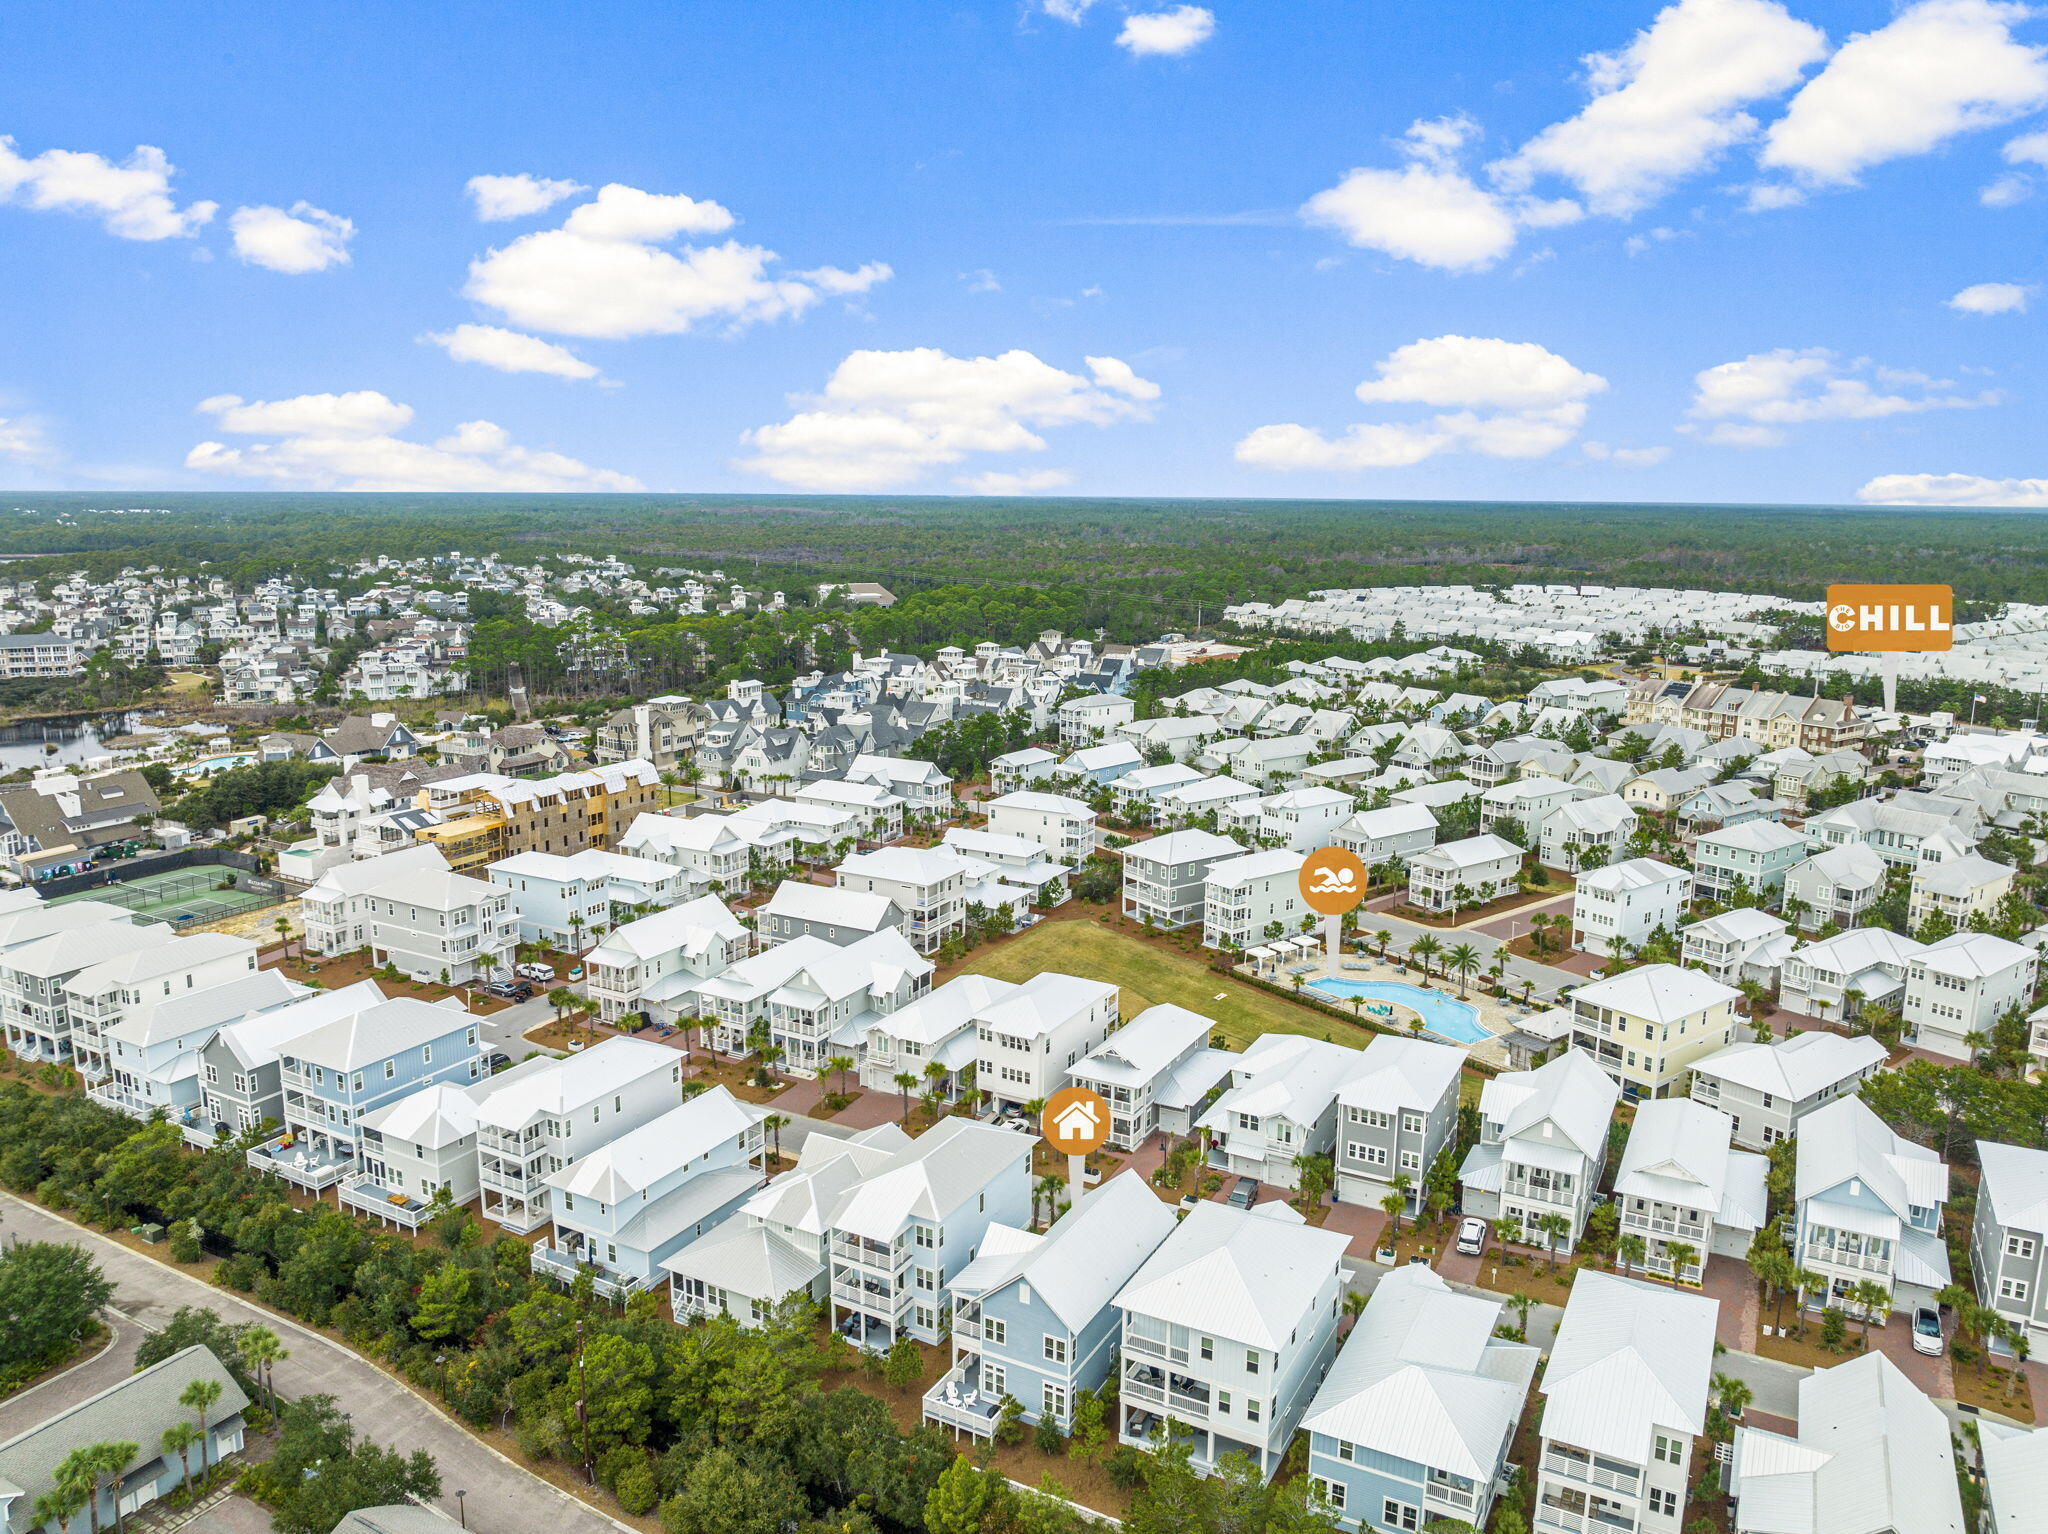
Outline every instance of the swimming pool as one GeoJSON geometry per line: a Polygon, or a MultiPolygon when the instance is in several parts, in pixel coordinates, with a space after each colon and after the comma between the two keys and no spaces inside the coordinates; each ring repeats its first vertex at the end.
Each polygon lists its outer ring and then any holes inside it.
{"type": "Polygon", "coordinates": [[[1421,1017],[1425,1028],[1441,1037],[1465,1044],[1482,1042],[1493,1036],[1478,1023],[1477,1008],[1443,992],[1394,981],[1365,982],[1324,977],[1307,983],[1306,989],[1317,992],[1326,999],[1348,1003],[1353,996],[1410,1007],[1421,1017]]]}

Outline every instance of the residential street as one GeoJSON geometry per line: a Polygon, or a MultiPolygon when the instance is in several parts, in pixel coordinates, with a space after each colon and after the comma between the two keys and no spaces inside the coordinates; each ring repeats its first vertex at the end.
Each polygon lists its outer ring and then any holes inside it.
{"type": "MultiPolygon", "coordinates": [[[[1389,953],[1405,953],[1415,940],[1427,933],[1447,947],[1468,942],[1478,954],[1482,971],[1508,938],[1528,932],[1531,915],[1569,913],[1572,898],[1568,895],[1522,908],[1507,917],[1494,917],[1478,925],[1449,929],[1425,926],[1383,911],[1361,910],[1355,936],[1362,936],[1375,953],[1378,946],[1370,940],[1376,931],[1385,930],[1392,934],[1389,953]]],[[[1525,978],[1535,981],[1534,998],[1553,999],[1562,989],[1585,984],[1585,976],[1510,953],[1504,972],[1512,990],[1525,978]]]]}
{"type": "Polygon", "coordinates": [[[111,1344],[59,1375],[0,1403],[0,1441],[8,1440],[61,1411],[69,1409],[117,1383],[133,1372],[137,1352],[146,1332],[126,1312],[139,1303],[131,1296],[117,1296],[115,1303],[103,1317],[113,1334],[111,1344]]]}
{"type": "MultiPolygon", "coordinates": [[[[210,1308],[228,1322],[259,1321],[277,1331],[291,1355],[274,1369],[278,1389],[287,1396],[330,1393],[363,1432],[404,1451],[425,1448],[438,1462],[443,1484],[442,1508],[454,1517],[457,1489],[466,1491],[467,1526],[481,1534],[612,1534],[626,1527],[507,1460],[379,1368],[331,1340],[7,1194],[0,1194],[5,1238],[71,1242],[87,1248],[117,1288],[116,1308],[143,1326],[161,1326],[180,1305],[210,1308]]],[[[29,1397],[0,1409],[0,1424],[11,1421],[6,1412],[18,1405],[30,1409],[43,1403],[29,1397]]],[[[69,1379],[52,1387],[48,1405],[61,1405],[69,1379]]],[[[134,1327],[116,1325],[125,1338],[134,1327]]]]}

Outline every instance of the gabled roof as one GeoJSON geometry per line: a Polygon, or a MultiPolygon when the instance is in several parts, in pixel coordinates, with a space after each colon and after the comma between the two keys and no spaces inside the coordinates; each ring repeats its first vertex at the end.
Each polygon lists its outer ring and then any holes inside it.
{"type": "Polygon", "coordinates": [[[255,970],[220,984],[165,999],[140,1018],[126,1019],[108,1030],[108,1036],[137,1047],[223,1028],[255,1014],[282,1007],[314,992],[310,986],[293,981],[276,970],[255,970]]]}
{"type": "Polygon", "coordinates": [[[1108,1036],[1102,1044],[1068,1070],[1073,1079],[1134,1086],[1151,1081],[1192,1051],[1205,1047],[1216,1025],[1211,1019],[1171,1003],[1155,1005],[1143,1011],[1108,1036]]]}
{"type": "Polygon", "coordinates": [[[960,1117],[947,1117],[891,1159],[888,1164],[845,1194],[830,1220],[832,1228],[880,1241],[891,1241],[912,1218],[938,1222],[997,1179],[1019,1168],[1028,1176],[1028,1160],[1034,1141],[1014,1132],[960,1117]]]}
{"type": "Polygon", "coordinates": [[[813,1133],[805,1139],[795,1167],[777,1176],[744,1206],[748,1218],[787,1226],[821,1238],[829,1227],[831,1216],[851,1187],[882,1169],[912,1144],[910,1137],[892,1121],[840,1139],[828,1133],[813,1133]]]}
{"type": "Polygon", "coordinates": [[[1574,1283],[1543,1381],[1542,1435],[1637,1464],[1650,1464],[1653,1429],[1662,1428],[1693,1436],[1703,1433],[1714,1355],[1717,1303],[1713,1299],[1585,1268],[1574,1283]]]}
{"type": "Polygon", "coordinates": [[[1463,1048],[1389,1035],[1376,1035],[1363,1051],[1361,1068],[1338,1089],[1335,1099],[1342,1105],[1393,1113],[1407,1108],[1428,1111],[1454,1090],[1466,1057],[1463,1048]]]}
{"type": "Polygon", "coordinates": [[[1979,1140],[1976,1144],[1982,1173],[1980,1197],[1989,1201],[1992,1215],[2000,1226],[2038,1234],[2048,1233],[2048,1151],[1979,1140]]]}
{"type": "Polygon", "coordinates": [[[56,978],[96,965],[121,952],[151,949],[178,941],[170,927],[159,924],[136,925],[125,919],[107,920],[56,931],[8,951],[0,961],[0,967],[35,977],[56,978]]]}
{"type": "Polygon", "coordinates": [[[1114,1298],[1118,1308],[1267,1350],[1279,1351],[1298,1333],[1337,1269],[1350,1241],[1345,1234],[1310,1228],[1283,1205],[1272,1203],[1241,1211],[1213,1201],[1200,1201],[1114,1298]]]}
{"type": "Polygon", "coordinates": [[[808,922],[821,922],[871,932],[888,925],[893,903],[884,895],[785,879],[778,886],[772,897],[760,909],[758,914],[808,922]]]}
{"type": "Polygon", "coordinates": [[[479,1122],[501,1128],[520,1129],[542,1118],[570,1115],[641,1080],[668,1076],[679,1066],[676,1051],[654,1041],[613,1036],[582,1052],[557,1059],[523,1062],[520,1079],[493,1092],[479,1107],[479,1122]]]}
{"type": "Polygon", "coordinates": [[[447,1082],[438,1082],[361,1117],[360,1126],[393,1138],[435,1150],[475,1133],[478,1124],[477,1103],[463,1087],[447,1082]]]}
{"type": "Polygon", "coordinates": [[[975,1021],[1007,1035],[1028,1039],[1042,1038],[1118,992],[1114,984],[1045,970],[983,1005],[974,1014],[975,1021]]]}
{"type": "Polygon", "coordinates": [[[1540,1354],[1537,1348],[1494,1338],[1503,1302],[1456,1292],[1428,1266],[1409,1265],[1385,1274],[1317,1393],[1301,1426],[1308,1432],[1334,1437],[1392,1457],[1481,1481],[1490,1479],[1518,1420],[1540,1354]]]}
{"type": "Polygon", "coordinates": [[[1913,957],[1913,966],[1964,979],[1973,980],[2000,974],[2017,966],[2032,964],[2037,960],[2036,950],[1990,933],[1959,931],[1930,944],[1913,957]]]}
{"type": "Polygon", "coordinates": [[[1800,1119],[1796,1145],[1795,1197],[1802,1202],[1856,1180],[1901,1222],[1908,1221],[1910,1207],[1937,1207],[1948,1198],[1949,1172],[1935,1152],[1896,1135],[1859,1097],[1838,1099],[1800,1119]]]}
{"type": "Polygon", "coordinates": [[[1981,1423],[1981,1454],[1992,1518],[1992,1534],[2036,1534],[2043,1508],[2048,1506],[2048,1432],[2010,1428],[1987,1419],[1981,1423]]]}
{"type": "Polygon", "coordinates": [[[697,955],[712,951],[722,944],[736,943],[745,936],[746,929],[718,897],[706,895],[624,924],[611,931],[588,957],[589,964],[628,965],[669,952],[697,955]]]}
{"type": "MultiPolygon", "coordinates": [[[[1174,1210],[1151,1193],[1140,1174],[1127,1170],[1086,1193],[1041,1236],[1027,1236],[1009,1251],[993,1250],[1004,1243],[986,1239],[979,1254],[948,1286],[957,1293],[984,1297],[1017,1282],[1027,1283],[1069,1331],[1078,1334],[1113,1300],[1119,1290],[1177,1225],[1174,1210]]],[[[1006,1227],[991,1227],[990,1238],[1006,1227]]]]}
{"type": "MultiPolygon", "coordinates": [[[[251,1014],[223,1026],[215,1040],[226,1048],[250,1071],[275,1061],[282,1050],[294,1040],[331,1022],[383,1003],[385,998],[376,981],[364,980],[334,991],[315,991],[285,1005],[252,1010],[251,1014]]],[[[236,988],[267,980],[288,985],[274,969],[230,984],[236,988]]]]}
{"type": "Polygon", "coordinates": [[[477,1019],[458,1006],[431,1004],[412,998],[398,998],[377,1003],[319,1026],[280,1046],[279,1053],[339,1072],[364,1067],[473,1025],[477,1019]]]}
{"type": "Polygon", "coordinates": [[[602,1146],[550,1175],[546,1185],[569,1194],[592,1198],[602,1204],[617,1205],[720,1146],[740,1136],[768,1115],[763,1110],[736,1098],[721,1085],[708,1090],[602,1146]]]}
{"type": "Polygon", "coordinates": [[[940,1044],[966,1029],[972,1029],[982,1010],[1018,989],[1016,983],[987,976],[962,974],[937,987],[915,1001],[876,1018],[870,1026],[875,1031],[892,1038],[928,1045],[940,1044]]]}
{"type": "Polygon", "coordinates": [[[1584,872],[1576,876],[1577,887],[1608,890],[1616,892],[1653,887],[1674,882],[1689,882],[1689,876],[1683,871],[1650,857],[1639,857],[1584,872]]]}
{"type": "Polygon", "coordinates": [[[1694,1063],[1691,1070],[1796,1103],[1827,1088],[1860,1075],[1888,1058],[1884,1046],[1869,1036],[1849,1037],[1822,1030],[1811,1030],[1793,1034],[1777,1044],[1739,1042],[1694,1063]]]}
{"type": "Polygon", "coordinates": [[[1816,1370],[1799,1382],[1797,1439],[1746,1426],[1737,1430],[1732,1474],[1739,1491],[1744,1534],[1871,1534],[1879,1530],[1910,1534],[1965,1534],[1970,1528],[1961,1508],[1948,1419],[1883,1353],[1871,1352],[1833,1368],[1816,1370]]]}
{"type": "Polygon", "coordinates": [[[1615,1175],[1614,1190],[1618,1196],[1639,1198],[1705,1211],[1716,1224],[1754,1230],[1763,1220],[1765,1158],[1732,1149],[1733,1120],[1725,1113],[1687,1098],[1668,1098],[1640,1102],[1615,1175]]]}
{"type": "Polygon", "coordinates": [[[1713,1007],[1735,1001],[1741,993],[1701,972],[1669,963],[1643,965],[1622,974],[1577,987],[1572,993],[1572,1000],[1600,1006],[1659,1023],[1674,1023],[1713,1007]]]}
{"type": "Polygon", "coordinates": [[[1480,1103],[1481,1117],[1501,1123],[1505,1140],[1522,1136],[1545,1137],[1542,1126],[1548,1123],[1572,1148],[1590,1159],[1601,1155],[1619,1087],[1580,1050],[1568,1050],[1555,1059],[1527,1072],[1504,1072],[1483,1086],[1480,1103]]]}
{"type": "Polygon", "coordinates": [[[401,874],[419,871],[447,871],[449,866],[442,850],[430,844],[414,843],[375,857],[338,864],[321,875],[305,893],[314,897],[345,897],[367,893],[401,874]]]}

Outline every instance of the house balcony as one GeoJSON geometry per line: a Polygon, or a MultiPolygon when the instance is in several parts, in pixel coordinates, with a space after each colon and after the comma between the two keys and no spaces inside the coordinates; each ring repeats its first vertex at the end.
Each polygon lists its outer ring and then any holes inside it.
{"type": "Polygon", "coordinates": [[[1806,1262],[1835,1268],[1888,1274],[1893,1266],[1890,1255],[1865,1252],[1853,1252],[1809,1242],[1804,1250],[1806,1262]]]}
{"type": "Polygon", "coordinates": [[[341,1148],[289,1131],[247,1151],[245,1161],[252,1168],[279,1177],[309,1192],[321,1191],[338,1183],[354,1169],[353,1153],[341,1154],[341,1148]]]}
{"type": "Polygon", "coordinates": [[[1641,1475],[1639,1469],[1553,1445],[1545,1450],[1541,1463],[1542,1473],[1570,1479],[1583,1484],[1621,1492],[1631,1496],[1640,1495],[1641,1475]]]}
{"type": "Polygon", "coordinates": [[[1632,1534],[1638,1524],[1633,1517],[1617,1509],[1593,1508],[1580,1512],[1559,1506],[1546,1499],[1537,1502],[1534,1528],[1541,1530],[1561,1531],[1565,1534],[1632,1534]]]}
{"type": "Polygon", "coordinates": [[[422,1200],[392,1189],[365,1173],[356,1173],[343,1177],[337,1197],[342,1206],[351,1207],[378,1220],[391,1222],[408,1231],[417,1231],[430,1215],[430,1206],[422,1200]]]}
{"type": "Polygon", "coordinates": [[[984,1391],[981,1387],[979,1358],[969,1358],[938,1380],[923,1397],[923,1416],[925,1421],[968,1433],[978,1438],[992,1438],[1002,1410],[1002,1396],[984,1391]]]}
{"type": "Polygon", "coordinates": [[[1710,1234],[1709,1227],[1703,1223],[1625,1214],[1620,1224],[1623,1231],[1668,1241],[1674,1240],[1697,1244],[1705,1242],[1710,1234]]]}
{"type": "Polygon", "coordinates": [[[1183,1375],[1146,1364],[1127,1365],[1120,1389],[1121,1398],[1128,1403],[1161,1411],[1176,1420],[1194,1424],[1207,1422],[1212,1399],[1209,1385],[1183,1375]]]}
{"type": "Polygon", "coordinates": [[[857,1309],[874,1315],[892,1319],[900,1316],[909,1306],[912,1292],[908,1287],[898,1288],[870,1279],[851,1279],[835,1272],[830,1291],[833,1302],[837,1305],[857,1309]]]}
{"type": "Polygon", "coordinates": [[[855,1264],[877,1272],[894,1273],[906,1266],[910,1260],[913,1248],[907,1241],[900,1245],[884,1243],[836,1232],[831,1239],[830,1250],[834,1259],[855,1264]]]}
{"type": "Polygon", "coordinates": [[[623,1300],[654,1282],[609,1268],[600,1263],[586,1261],[575,1251],[543,1243],[535,1246],[530,1254],[530,1272],[567,1284],[572,1284],[587,1270],[592,1273],[594,1291],[603,1298],[623,1300]]]}

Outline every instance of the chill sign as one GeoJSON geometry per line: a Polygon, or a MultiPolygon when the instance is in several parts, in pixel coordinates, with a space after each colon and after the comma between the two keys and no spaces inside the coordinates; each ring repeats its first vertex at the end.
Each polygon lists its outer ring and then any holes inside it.
{"type": "Polygon", "coordinates": [[[1880,585],[1831,585],[1827,590],[1825,611],[1828,649],[1832,651],[1870,652],[1947,651],[1953,646],[1953,589],[1945,585],[1884,584],[1880,585]]]}

